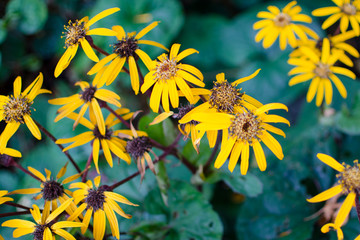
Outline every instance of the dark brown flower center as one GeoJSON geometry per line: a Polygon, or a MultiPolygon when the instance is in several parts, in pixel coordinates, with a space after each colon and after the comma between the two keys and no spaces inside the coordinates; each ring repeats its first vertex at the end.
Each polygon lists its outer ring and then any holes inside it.
{"type": "Polygon", "coordinates": [[[127,58],[130,56],[137,58],[137,54],[135,54],[135,50],[139,48],[138,44],[138,40],[136,39],[132,36],[133,37],[128,37],[121,39],[123,40],[118,40],[118,42],[117,43],[113,45],[113,52],[117,54],[121,57],[125,57],[127,58]]]}
{"type": "Polygon", "coordinates": [[[99,209],[103,209],[103,205],[105,201],[105,197],[104,193],[105,189],[102,189],[100,186],[97,190],[93,189],[89,189],[88,192],[87,196],[85,198],[85,203],[87,203],[87,209],[91,207],[92,207],[94,211],[97,211],[99,209]]]}
{"type": "Polygon", "coordinates": [[[87,88],[85,88],[85,89],[81,94],[81,98],[86,102],[91,102],[91,101],[94,97],[95,93],[97,89],[95,86],[91,86],[87,88]]]}
{"type": "Polygon", "coordinates": [[[51,226],[55,223],[53,221],[47,224],[41,225],[36,225],[34,232],[32,233],[34,237],[34,240],[43,240],[43,235],[46,228],[50,228],[51,230],[51,226]]]}
{"type": "Polygon", "coordinates": [[[43,183],[43,187],[42,191],[43,195],[43,199],[47,201],[51,201],[56,199],[63,195],[64,193],[64,188],[61,184],[56,181],[52,180],[51,180],[43,183]]]}
{"type": "Polygon", "coordinates": [[[105,130],[105,135],[102,135],[99,130],[97,126],[96,125],[93,131],[93,133],[96,138],[101,140],[102,139],[107,139],[107,140],[111,139],[111,138],[113,131],[112,129],[108,129],[107,126],[105,130]]]}
{"type": "Polygon", "coordinates": [[[234,107],[242,105],[241,104],[241,102],[243,94],[242,92],[241,94],[239,89],[237,89],[228,82],[226,81],[220,83],[218,82],[214,82],[214,86],[211,90],[211,94],[210,97],[209,102],[211,106],[216,108],[219,112],[233,113],[234,111],[234,107]]]}
{"type": "Polygon", "coordinates": [[[145,152],[150,152],[148,151],[152,148],[152,144],[150,142],[148,137],[142,136],[143,137],[138,137],[128,141],[126,146],[126,150],[133,158],[137,159],[140,157],[142,157],[145,152]]]}
{"type": "Polygon", "coordinates": [[[9,97],[9,99],[3,107],[4,111],[4,119],[7,123],[13,121],[17,122],[24,123],[24,115],[28,114],[29,116],[31,113],[31,106],[33,102],[29,102],[29,101],[26,97],[22,97],[21,95],[16,98],[12,96],[9,97]]]}

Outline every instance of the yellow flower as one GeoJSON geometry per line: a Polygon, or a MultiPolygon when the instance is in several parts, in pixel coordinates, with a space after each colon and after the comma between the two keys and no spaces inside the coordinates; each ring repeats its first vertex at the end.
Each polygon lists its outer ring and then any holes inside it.
{"type": "Polygon", "coordinates": [[[269,12],[263,11],[259,12],[257,15],[258,18],[265,18],[257,22],[253,26],[254,30],[262,29],[256,34],[255,40],[257,42],[263,40],[263,47],[268,48],[273,45],[273,44],[279,36],[279,41],[280,49],[284,50],[288,43],[291,47],[295,48],[297,44],[295,33],[301,40],[308,40],[307,34],[308,35],[313,38],[318,38],[317,34],[309,28],[301,24],[295,23],[294,22],[312,23],[312,18],[304,14],[300,14],[301,10],[302,10],[300,6],[296,6],[297,2],[295,1],[291,1],[281,10],[275,6],[269,6],[268,8],[269,12]]]}
{"type": "Polygon", "coordinates": [[[56,221],[57,217],[72,203],[73,199],[71,198],[66,201],[54,211],[50,214],[50,216],[48,212],[42,212],[42,216],[38,207],[39,206],[33,205],[33,209],[30,209],[32,216],[36,223],[26,220],[18,219],[14,219],[6,221],[1,226],[16,228],[13,232],[13,237],[18,238],[25,235],[32,234],[34,239],[35,240],[44,240],[42,239],[50,240],[55,239],[56,235],[60,236],[68,240],[74,240],[75,238],[67,231],[62,228],[76,227],[80,227],[84,224],[78,222],[66,221],[56,221]]]}
{"type": "Polygon", "coordinates": [[[282,148],[279,142],[268,132],[271,132],[286,137],[283,131],[267,123],[280,122],[290,125],[289,121],[282,117],[277,115],[271,115],[267,113],[269,110],[278,109],[288,110],[284,104],[278,103],[271,103],[254,110],[248,110],[244,109],[234,114],[222,113],[217,112],[209,113],[196,113],[193,115],[193,119],[199,122],[195,128],[201,131],[210,130],[223,130],[222,146],[220,152],[215,161],[215,168],[220,168],[225,162],[230,154],[230,158],[228,168],[232,173],[241,154],[241,174],[245,175],[247,173],[249,164],[249,152],[250,147],[253,147],[257,163],[259,167],[260,171],[265,171],[267,166],[265,155],[260,142],[263,142],[275,155],[278,159],[283,160],[283,155],[282,148]]]}
{"type": "MultiPolygon", "coordinates": [[[[353,61],[346,55],[348,54],[356,58],[359,58],[359,52],[351,45],[346,43],[345,41],[354,38],[356,35],[354,31],[349,31],[347,32],[332,36],[328,36],[330,43],[330,50],[331,54],[338,54],[339,58],[338,60],[350,67],[353,67],[353,61]]],[[[306,46],[310,48],[320,57],[321,55],[321,51],[323,43],[323,39],[322,38],[315,40],[309,39],[305,41],[298,41],[299,48],[295,49],[290,55],[291,58],[297,57],[301,57],[308,58],[300,50],[301,47],[306,46]]]]}
{"type": "MultiPolygon", "coordinates": [[[[104,156],[111,168],[113,166],[113,162],[112,153],[124,160],[129,164],[131,163],[130,157],[126,152],[125,148],[126,142],[118,137],[119,134],[128,134],[131,130],[113,130],[112,127],[121,122],[117,118],[116,120],[114,114],[110,114],[105,121],[105,134],[100,133],[98,126],[96,124],[96,120],[91,118],[90,117],[91,122],[83,117],[79,119],[79,123],[84,126],[90,130],[80,134],[74,137],[65,139],[59,139],[55,142],[58,144],[63,144],[73,142],[70,146],[66,147],[63,151],[66,151],[70,149],[87,143],[92,141],[92,155],[97,172],[100,173],[98,165],[100,146],[103,150],[104,156]]],[[[129,109],[121,108],[115,111],[118,115],[127,114],[122,117],[126,120],[131,118],[132,113],[129,114],[129,109]]],[[[74,120],[78,118],[78,114],[70,113],[67,117],[74,120]]],[[[141,134],[147,134],[142,132],[141,134]]]]}
{"type": "Polygon", "coordinates": [[[316,155],[320,160],[340,173],[336,175],[339,184],[315,196],[307,201],[312,203],[325,201],[341,193],[342,193],[347,195],[335,219],[334,224],[328,224],[322,227],[322,232],[328,232],[330,226],[337,230],[338,236],[343,233],[340,228],[346,219],[350,212],[352,207],[355,203],[356,196],[356,192],[360,187],[360,165],[357,160],[354,161],[354,165],[352,166],[345,164],[346,163],[341,164],[331,157],[324,154],[320,153],[316,155]]]}
{"type": "Polygon", "coordinates": [[[6,96],[0,95],[0,121],[5,120],[6,126],[0,138],[0,152],[4,152],[8,141],[15,133],[18,129],[20,125],[25,123],[33,136],[39,140],[41,139],[41,134],[39,129],[36,124],[31,117],[31,113],[33,101],[37,95],[44,93],[51,93],[51,91],[45,89],[41,89],[43,82],[43,76],[41,72],[38,77],[21,93],[22,83],[20,75],[15,79],[14,84],[14,95],[6,96]]]}
{"type": "Polygon", "coordinates": [[[79,217],[82,212],[86,210],[83,220],[84,225],[80,228],[83,235],[87,229],[92,216],[93,216],[93,235],[95,240],[102,240],[104,236],[106,228],[106,218],[108,219],[113,237],[119,239],[120,237],[118,221],[115,212],[121,216],[128,219],[133,216],[126,214],[116,202],[124,203],[128,205],[137,206],[121,195],[113,192],[107,185],[100,186],[101,176],[97,176],[94,180],[95,188],[91,181],[89,180],[85,183],[80,182],[71,184],[69,188],[81,188],[78,190],[74,191],[74,199],[75,203],[83,202],[73,215],[69,216],[68,220],[71,221],[79,217]]]}
{"type": "Polygon", "coordinates": [[[346,89],[341,81],[334,73],[344,75],[354,79],[356,78],[355,74],[351,71],[345,68],[334,66],[335,62],[338,60],[340,55],[338,51],[331,53],[330,50],[330,43],[328,38],[324,38],[322,48],[321,57],[319,57],[313,49],[305,46],[301,47],[300,50],[307,58],[290,58],[287,63],[297,66],[289,72],[289,75],[299,74],[296,76],[292,77],[289,83],[290,86],[307,81],[311,79],[311,81],[307,95],[307,102],[311,102],[317,93],[316,100],[316,105],[320,106],[323,101],[324,96],[327,105],[331,104],[332,100],[333,91],[331,82],[333,82],[343,99],[347,97],[347,93],[346,89]]]}
{"type": "MultiPolygon", "coordinates": [[[[241,112],[244,107],[251,109],[255,109],[262,106],[260,102],[248,95],[241,91],[242,89],[235,88],[240,84],[253,78],[259,73],[260,69],[258,69],[252,74],[246,77],[242,78],[230,83],[225,79],[225,74],[221,73],[216,75],[216,82],[211,90],[203,89],[192,89],[194,95],[203,95],[205,99],[209,99],[207,101],[198,106],[191,110],[184,116],[179,120],[179,124],[185,124],[190,122],[194,120],[193,115],[197,113],[217,113],[215,112],[232,113],[241,112]]],[[[218,135],[217,130],[206,130],[208,140],[211,148],[214,147],[218,135]]],[[[200,131],[197,135],[197,140],[195,140],[196,143],[200,140],[205,133],[205,131],[200,131]]]]}
{"type": "Polygon", "coordinates": [[[187,82],[201,87],[205,86],[202,73],[196,68],[190,65],[178,63],[184,58],[194,53],[199,53],[194,49],[187,49],[179,53],[180,44],[173,44],[171,48],[169,56],[165,53],[159,56],[157,60],[150,62],[146,64],[150,72],[145,76],[144,83],[141,87],[141,92],[145,93],[150,87],[154,85],[150,98],[150,108],[156,113],[159,111],[160,99],[165,112],[169,112],[169,98],[173,108],[177,108],[179,105],[179,95],[177,91],[177,87],[183,93],[189,102],[193,102],[194,98],[187,82]]]}
{"type": "Polygon", "coordinates": [[[163,49],[167,51],[169,50],[159,43],[149,40],[142,40],[140,39],[160,23],[158,22],[153,22],[135,35],[135,32],[129,33],[126,34],[124,30],[121,26],[114,26],[112,31],[116,32],[116,36],[118,40],[116,44],[113,45],[113,53],[100,61],[96,64],[94,66],[88,73],[90,75],[94,74],[101,70],[107,63],[111,62],[105,70],[102,78],[105,80],[107,85],[111,84],[119,74],[123,67],[126,61],[128,63],[130,72],[131,84],[136,95],[139,91],[139,77],[137,65],[136,61],[139,57],[147,66],[151,61],[150,57],[145,52],[140,49],[138,44],[143,44],[152,45],[163,49]]]}
{"type": "Polygon", "coordinates": [[[58,110],[58,114],[54,121],[56,122],[63,118],[67,116],[72,112],[81,107],[77,118],[74,123],[73,127],[75,128],[78,124],[81,117],[83,117],[89,107],[90,115],[94,115],[96,119],[96,123],[100,130],[101,134],[105,134],[105,126],[104,119],[99,102],[103,101],[114,105],[120,108],[121,106],[120,101],[119,103],[120,98],[117,94],[111,91],[106,89],[102,89],[103,84],[99,83],[100,72],[94,79],[91,85],[87,82],[83,81],[78,82],[74,85],[80,86],[81,92],[68,97],[54,99],[47,101],[51,104],[56,105],[64,105],[58,110]]]}
{"type": "Polygon", "coordinates": [[[311,15],[318,16],[323,16],[332,15],[326,19],[322,25],[322,29],[327,29],[340,19],[340,29],[342,33],[345,33],[348,28],[350,22],[352,29],[355,31],[356,35],[360,35],[359,21],[360,23],[360,2],[357,0],[354,1],[350,0],[331,0],[338,6],[326,7],[320,8],[313,11],[311,15]]]}
{"type": "MultiPolygon", "coordinates": [[[[42,173],[35,169],[29,166],[28,169],[30,172],[40,179],[41,183],[40,188],[35,188],[21,189],[10,192],[10,194],[33,194],[40,193],[33,199],[37,200],[41,198],[44,199],[45,204],[43,212],[50,212],[50,207],[54,211],[58,206],[58,202],[61,204],[68,200],[72,195],[72,192],[66,189],[65,189],[63,185],[75,180],[81,176],[81,174],[76,174],[72,176],[66,178],[60,182],[59,179],[63,177],[66,172],[67,163],[61,169],[56,176],[55,181],[51,176],[51,171],[45,168],[46,178],[42,173]]],[[[68,214],[72,214],[76,207],[72,202],[69,207],[65,209],[68,214]]]]}
{"type": "Polygon", "coordinates": [[[94,62],[98,62],[99,60],[92,48],[89,42],[89,37],[93,35],[110,36],[114,36],[117,34],[110,29],[102,28],[89,29],[93,24],[109,15],[110,15],[120,10],[119,8],[111,8],[101,12],[89,20],[87,16],[79,20],[74,21],[76,22],[69,21],[68,26],[64,27],[66,31],[65,34],[65,48],[67,48],[65,52],[60,59],[55,69],[54,76],[57,77],[66,69],[75,55],[80,44],[88,58],[94,61],[94,62]]]}

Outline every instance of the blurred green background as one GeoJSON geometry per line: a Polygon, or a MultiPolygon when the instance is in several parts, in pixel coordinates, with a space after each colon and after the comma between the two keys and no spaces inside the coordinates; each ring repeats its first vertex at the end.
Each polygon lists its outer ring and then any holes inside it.
{"type": "MultiPolygon", "coordinates": [[[[152,21],[162,22],[144,38],[156,41],[168,47],[173,43],[182,43],[181,49],[194,48],[200,52],[187,58],[185,62],[194,65],[203,72],[207,87],[211,88],[217,74],[224,71],[226,78],[230,81],[249,75],[258,68],[262,69],[257,77],[241,85],[243,91],[264,103],[281,102],[289,106],[289,113],[283,115],[291,121],[291,128],[281,127],[287,135],[286,139],[277,138],[283,147],[285,157],[281,162],[266,148],[268,170],[260,173],[252,155],[250,172],[242,177],[238,165],[232,175],[227,169],[227,164],[202,180],[199,176],[194,175],[175,158],[169,157],[157,169],[163,174],[156,179],[151,172],[147,172],[143,184],[137,177],[115,190],[141,206],[124,208],[125,212],[134,215],[131,220],[119,219],[123,239],[237,239],[241,240],[274,239],[336,239],[335,233],[321,234],[320,227],[326,223],[322,217],[310,217],[322,207],[324,203],[314,204],[307,203],[306,199],[332,186],[336,181],[335,172],[316,158],[316,153],[327,153],[342,162],[350,163],[360,155],[360,83],[346,78],[341,78],[348,91],[348,97],[344,101],[335,89],[333,104],[321,110],[312,103],[307,104],[305,98],[308,84],[300,84],[290,88],[287,72],[292,68],[286,63],[291,49],[281,52],[277,42],[269,49],[265,50],[254,39],[256,33],[252,28],[257,12],[269,5],[284,6],[286,1],[238,0],[27,0],[0,0],[0,88],[3,95],[12,94],[12,81],[19,75],[23,77],[23,86],[27,86],[42,71],[45,79],[44,88],[53,90],[53,95],[41,95],[35,99],[33,117],[58,138],[74,136],[85,130],[79,127],[72,133],[72,121],[62,120],[57,123],[53,122],[58,107],[49,105],[46,101],[51,98],[69,96],[79,90],[73,84],[78,80],[92,81],[86,74],[93,64],[80,49],[70,66],[57,80],[53,73],[58,60],[64,51],[64,41],[60,37],[68,20],[80,19],[85,16],[91,17],[107,8],[120,7],[121,11],[98,22],[96,26],[109,28],[114,25],[122,25],[126,32],[139,31],[152,21]],[[165,184],[168,207],[164,203],[158,184],[165,184]]],[[[56,174],[67,160],[57,147],[45,136],[40,142],[34,140],[26,127],[22,126],[8,145],[23,152],[23,157],[20,161],[23,166],[32,166],[43,172],[46,167],[56,174]]],[[[130,86],[129,76],[121,74],[111,88],[120,95],[122,105],[134,111],[143,109],[145,113],[139,123],[139,128],[148,132],[151,137],[165,144],[172,141],[176,132],[170,120],[152,127],[146,126],[156,115],[149,113],[144,96],[134,96],[130,86]]],[[[18,170],[0,166],[0,189],[9,190],[38,187],[38,183],[18,170]]],[[[124,178],[137,171],[136,165],[115,164],[113,169],[102,161],[102,183],[111,184],[124,178]]],[[[189,141],[180,141],[181,152],[197,167],[203,165],[212,153],[204,139],[200,147],[201,154],[197,155],[189,141]]],[[[344,228],[345,239],[354,239],[359,233],[359,223],[353,210],[350,220],[344,228]]],[[[87,145],[69,151],[79,164],[84,167],[91,147],[87,145]]],[[[310,14],[313,9],[332,4],[325,1],[299,0],[304,13],[310,14]]],[[[94,42],[109,52],[115,38],[95,36],[94,42]]],[[[14,196],[16,201],[29,206],[34,203],[32,195],[14,196]]],[[[153,59],[162,53],[161,48],[143,47],[153,59]]],[[[325,36],[320,27],[322,19],[315,19],[310,26],[320,35],[325,36]]],[[[11,239],[11,229],[0,227],[0,233],[7,239],[11,239]]],[[[1,206],[0,213],[14,211],[13,207],[1,206]]],[[[67,175],[76,172],[69,163],[67,175]]],[[[354,72],[358,73],[359,61],[355,60],[354,72]]],[[[97,173],[92,169],[89,176],[94,177],[97,173]]],[[[19,239],[32,239],[28,236],[19,239]]]]}

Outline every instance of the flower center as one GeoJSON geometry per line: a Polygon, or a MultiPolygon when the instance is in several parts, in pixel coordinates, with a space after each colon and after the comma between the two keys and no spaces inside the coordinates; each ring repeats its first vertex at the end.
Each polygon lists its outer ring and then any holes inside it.
{"type": "Polygon", "coordinates": [[[42,225],[36,225],[34,232],[32,233],[34,237],[34,240],[43,240],[43,235],[46,228],[52,229],[51,228],[51,227],[54,223],[52,220],[50,223],[42,225]]]}
{"type": "Polygon", "coordinates": [[[329,78],[329,76],[331,72],[331,71],[328,64],[320,63],[318,64],[317,65],[314,71],[314,72],[318,77],[323,78],[329,78]]]}
{"type": "Polygon", "coordinates": [[[348,194],[348,193],[356,191],[360,191],[360,165],[356,159],[354,162],[354,166],[346,165],[344,170],[335,176],[338,178],[339,183],[343,186],[344,192],[344,193],[348,194]]]}
{"type": "Polygon", "coordinates": [[[16,98],[12,96],[9,99],[3,107],[4,109],[4,118],[7,123],[10,122],[14,121],[22,123],[24,123],[24,119],[23,116],[27,114],[30,115],[31,113],[31,106],[33,102],[29,102],[27,98],[20,95],[16,98]]]}
{"type": "Polygon", "coordinates": [[[62,38],[65,37],[65,47],[69,47],[73,45],[78,44],[78,41],[83,38],[85,38],[86,34],[85,23],[78,20],[77,19],[74,23],[70,20],[69,19],[68,25],[63,28],[67,31],[62,33],[66,36],[62,36],[62,38]]]}
{"type": "Polygon", "coordinates": [[[85,204],[86,202],[88,206],[86,207],[88,208],[92,207],[94,211],[97,211],[99,209],[103,209],[103,205],[105,201],[105,197],[104,193],[105,189],[102,189],[100,186],[97,190],[93,189],[89,189],[88,192],[88,193],[85,199],[85,204]]]}
{"type": "Polygon", "coordinates": [[[158,62],[156,68],[156,74],[158,79],[161,80],[165,81],[171,79],[171,78],[176,76],[178,70],[177,67],[177,61],[174,59],[170,60],[167,55],[163,55],[163,60],[162,58],[161,62],[158,62]]]}
{"type": "MultiPolygon", "coordinates": [[[[178,110],[179,110],[178,113],[173,115],[173,118],[177,119],[181,119],[182,118],[189,112],[193,109],[195,108],[192,105],[188,104],[189,105],[179,107],[178,110]]],[[[191,120],[191,121],[187,123],[185,124],[180,124],[180,128],[184,131],[185,127],[186,124],[191,124],[196,125],[200,122],[193,120],[191,120]]]]}
{"type": "Polygon", "coordinates": [[[291,18],[288,14],[284,13],[283,14],[282,12],[278,14],[274,19],[274,24],[279,27],[284,27],[290,24],[291,20],[291,18]]]}
{"type": "Polygon", "coordinates": [[[128,37],[121,39],[123,40],[118,40],[118,41],[113,47],[113,52],[119,55],[121,56],[119,57],[124,57],[128,58],[130,56],[137,57],[136,53],[135,55],[135,50],[139,48],[138,44],[138,40],[136,39],[132,36],[133,37],[128,37]]]}
{"type": "Polygon", "coordinates": [[[241,103],[243,93],[240,93],[240,90],[236,88],[226,81],[220,83],[218,82],[214,82],[214,86],[211,90],[211,95],[209,101],[209,102],[211,106],[216,108],[219,112],[224,112],[231,113],[234,111],[234,107],[239,106],[241,103]]]}
{"type": "Polygon", "coordinates": [[[105,139],[109,140],[111,138],[113,131],[114,130],[108,129],[106,126],[105,132],[105,136],[101,134],[97,126],[96,125],[93,131],[93,133],[96,138],[102,140],[100,139],[105,139]]]}
{"type": "Polygon", "coordinates": [[[61,184],[56,181],[52,180],[51,180],[43,183],[44,186],[42,190],[43,195],[43,199],[47,201],[51,201],[56,199],[63,195],[64,193],[64,188],[61,184]]]}
{"type": "Polygon", "coordinates": [[[251,112],[246,112],[244,113],[237,113],[232,121],[232,123],[230,126],[230,134],[231,136],[235,136],[243,141],[249,142],[251,144],[254,139],[258,139],[258,136],[262,134],[262,127],[260,126],[260,122],[256,115],[255,115],[251,112]]]}
{"type": "Polygon", "coordinates": [[[85,88],[85,89],[81,94],[81,98],[86,102],[91,102],[91,101],[94,97],[94,95],[97,89],[95,86],[90,86],[89,88],[85,88]]]}
{"type": "Polygon", "coordinates": [[[351,3],[347,3],[343,5],[342,8],[341,8],[344,13],[348,15],[355,15],[357,11],[356,7],[352,4],[351,3]]]}
{"type": "Polygon", "coordinates": [[[152,145],[150,142],[148,137],[142,136],[143,137],[138,137],[131,140],[127,142],[126,149],[126,150],[133,158],[137,159],[143,156],[144,153],[149,151],[152,147],[152,145]]]}

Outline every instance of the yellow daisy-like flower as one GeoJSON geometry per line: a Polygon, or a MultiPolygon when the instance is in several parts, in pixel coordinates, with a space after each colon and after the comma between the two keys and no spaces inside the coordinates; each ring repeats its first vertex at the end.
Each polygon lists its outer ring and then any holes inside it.
{"type": "Polygon", "coordinates": [[[4,152],[8,141],[15,133],[18,129],[20,125],[25,123],[33,136],[39,140],[41,139],[41,134],[39,129],[31,117],[31,113],[33,101],[39,94],[46,93],[51,93],[51,91],[45,89],[41,89],[43,82],[43,76],[41,72],[38,77],[21,93],[22,81],[20,76],[17,77],[13,83],[14,87],[14,95],[6,96],[0,95],[0,121],[5,120],[6,126],[0,137],[0,152],[4,152]]]}
{"type": "Polygon", "coordinates": [[[135,32],[129,33],[126,34],[124,30],[121,26],[115,26],[112,28],[115,33],[118,40],[113,46],[113,53],[103,59],[96,64],[94,66],[88,73],[90,75],[94,74],[101,70],[107,63],[111,62],[108,66],[104,72],[103,79],[105,79],[107,85],[111,84],[119,74],[123,67],[126,61],[128,63],[130,72],[131,84],[136,95],[139,91],[139,77],[138,70],[136,62],[139,58],[147,65],[151,62],[151,58],[145,52],[140,49],[139,44],[143,44],[152,45],[163,49],[167,51],[169,50],[163,46],[163,45],[154,41],[148,40],[141,40],[141,38],[158,25],[159,22],[153,22],[135,35],[135,32]]]}
{"type": "Polygon", "coordinates": [[[179,95],[177,89],[179,88],[180,90],[185,96],[189,102],[193,102],[194,98],[189,86],[188,82],[197,86],[204,87],[203,76],[199,70],[191,65],[178,63],[184,58],[194,53],[198,53],[197,50],[190,48],[179,53],[180,44],[173,44],[170,50],[170,54],[163,54],[158,57],[158,60],[146,63],[146,65],[150,72],[145,76],[144,83],[141,87],[141,92],[145,93],[149,88],[153,86],[150,98],[150,107],[156,114],[159,110],[160,100],[165,111],[169,113],[169,98],[173,108],[177,108],[179,105],[179,95]]]}
{"type": "MultiPolygon", "coordinates": [[[[119,134],[129,134],[130,130],[115,130],[111,129],[117,124],[120,123],[120,120],[116,119],[113,114],[109,114],[109,115],[105,121],[105,134],[101,133],[95,119],[90,119],[91,121],[84,118],[85,117],[80,118],[79,123],[89,129],[89,131],[82,133],[77,136],[71,138],[63,139],[59,139],[55,142],[58,144],[64,144],[74,142],[62,151],[66,151],[70,149],[87,143],[92,141],[92,155],[97,172],[100,173],[98,165],[100,147],[102,148],[106,159],[111,168],[113,165],[113,158],[111,153],[113,153],[121,159],[125,160],[129,165],[131,162],[130,156],[126,152],[125,148],[126,142],[118,137],[119,134]]],[[[123,118],[126,120],[131,118],[132,114],[129,109],[121,108],[115,111],[117,114],[122,115],[124,114],[123,118]]],[[[74,120],[78,118],[78,114],[70,113],[67,117],[74,120]]],[[[141,135],[146,135],[146,132],[140,132],[141,135]]]]}
{"type": "Polygon", "coordinates": [[[14,219],[6,221],[1,226],[7,227],[16,228],[13,232],[13,237],[18,238],[25,235],[32,234],[34,239],[35,240],[54,240],[56,235],[60,236],[67,240],[77,240],[67,231],[63,228],[76,227],[81,227],[84,225],[82,223],[69,221],[57,221],[57,217],[73,202],[72,198],[66,201],[54,211],[50,214],[47,212],[42,212],[42,216],[38,207],[39,206],[33,205],[33,209],[30,209],[32,216],[36,223],[26,220],[18,219],[14,219]]]}
{"type": "Polygon", "coordinates": [[[267,123],[281,122],[290,125],[289,121],[282,117],[277,115],[271,115],[267,113],[269,110],[278,109],[288,110],[284,104],[278,103],[269,103],[271,104],[264,105],[255,110],[248,110],[244,109],[234,114],[222,113],[217,112],[211,113],[196,113],[193,115],[193,119],[199,122],[195,128],[201,131],[210,130],[223,130],[222,146],[220,152],[215,161],[215,168],[219,168],[225,163],[226,159],[230,156],[228,168],[232,172],[236,165],[240,156],[241,156],[241,164],[240,166],[241,174],[245,175],[248,171],[250,146],[254,149],[255,157],[260,171],[266,171],[267,165],[265,155],[261,143],[262,142],[273,152],[278,159],[283,160],[283,155],[282,148],[279,142],[268,132],[272,132],[285,137],[285,133],[281,130],[267,123]]]}
{"type": "Polygon", "coordinates": [[[331,104],[332,101],[333,91],[331,82],[333,82],[343,99],[347,97],[347,91],[340,79],[334,74],[341,74],[354,79],[356,78],[355,74],[351,71],[342,67],[334,66],[335,62],[339,59],[339,52],[330,53],[330,43],[328,38],[324,38],[322,48],[321,57],[319,57],[313,49],[305,46],[301,47],[300,50],[308,58],[290,58],[287,63],[297,66],[289,72],[289,75],[299,74],[296,76],[292,77],[289,83],[289,87],[299,83],[305,82],[311,79],[311,81],[307,95],[307,102],[311,102],[316,94],[316,106],[321,106],[324,96],[327,105],[331,104]]]}
{"type": "MultiPolygon", "coordinates": [[[[66,201],[72,196],[72,192],[66,189],[65,189],[63,185],[73,181],[80,177],[82,174],[76,174],[66,178],[60,182],[59,179],[63,177],[66,172],[67,164],[61,168],[54,180],[51,176],[51,171],[45,168],[46,176],[37,170],[29,166],[28,169],[30,172],[40,179],[41,183],[40,188],[35,188],[21,189],[10,192],[10,194],[35,194],[40,193],[33,199],[37,200],[41,198],[44,199],[45,204],[43,212],[50,212],[50,207],[54,211],[58,207],[58,203],[62,204],[66,201]]],[[[72,214],[76,207],[72,202],[69,207],[65,209],[68,214],[72,214]]]]}
{"type": "MultiPolygon", "coordinates": [[[[242,78],[230,83],[225,79],[225,74],[221,73],[216,75],[216,82],[211,90],[203,89],[192,89],[194,92],[194,94],[203,95],[205,99],[209,100],[191,110],[184,116],[179,120],[179,124],[184,124],[189,123],[194,120],[193,115],[199,113],[215,113],[219,112],[228,113],[233,113],[242,112],[242,109],[245,107],[249,109],[255,109],[262,106],[260,102],[248,95],[241,91],[242,89],[236,88],[238,85],[255,77],[260,72],[260,68],[252,74],[246,77],[242,78]]],[[[206,130],[208,140],[211,148],[215,145],[218,133],[218,130],[206,130]]],[[[197,140],[195,140],[195,144],[200,140],[205,133],[205,131],[200,131],[197,135],[197,140]]]]}
{"type": "Polygon", "coordinates": [[[106,218],[108,219],[113,237],[119,239],[120,237],[118,221],[115,212],[121,216],[128,219],[132,217],[131,215],[125,213],[117,203],[118,202],[129,205],[138,206],[137,204],[134,204],[120,194],[112,192],[107,185],[100,186],[101,176],[97,176],[94,180],[95,188],[91,181],[89,180],[85,183],[80,182],[71,184],[69,188],[81,188],[78,190],[74,191],[74,199],[75,203],[83,202],[78,208],[75,213],[69,216],[68,220],[71,221],[79,217],[82,212],[86,210],[83,220],[84,225],[80,228],[83,235],[86,231],[93,215],[93,235],[95,240],[102,240],[104,236],[106,228],[106,218]]]}
{"type": "Polygon", "coordinates": [[[291,1],[280,11],[279,7],[273,6],[268,6],[269,12],[263,11],[259,12],[257,15],[258,18],[265,18],[257,22],[253,26],[254,30],[260,30],[255,37],[256,42],[263,40],[262,44],[264,48],[268,48],[273,45],[277,38],[279,38],[280,49],[284,50],[288,43],[291,47],[295,48],[297,44],[295,33],[301,40],[308,40],[308,35],[313,38],[318,38],[317,34],[309,28],[301,24],[294,22],[311,23],[312,21],[311,17],[304,14],[300,14],[301,10],[301,7],[296,5],[298,3],[295,1],[291,1]]]}
{"type": "MultiPolygon", "coordinates": [[[[359,52],[354,47],[344,42],[355,37],[356,35],[354,31],[349,31],[347,32],[332,36],[328,36],[330,43],[330,50],[331,54],[339,54],[339,61],[350,67],[353,67],[353,61],[349,58],[347,54],[351,55],[355,58],[359,58],[359,52]]],[[[306,46],[310,48],[321,58],[321,51],[323,43],[323,39],[321,37],[320,39],[314,40],[309,39],[305,41],[298,41],[299,48],[295,49],[290,55],[291,58],[298,57],[303,57],[307,59],[308,57],[301,52],[300,49],[301,47],[306,46]]]]}
{"type": "Polygon", "coordinates": [[[89,37],[93,35],[110,36],[114,36],[117,34],[110,29],[102,28],[89,29],[93,24],[102,19],[120,10],[119,8],[111,8],[101,12],[89,20],[87,16],[79,20],[74,21],[76,22],[69,21],[68,26],[63,27],[66,29],[65,36],[65,46],[66,50],[60,59],[55,69],[54,76],[57,77],[66,69],[75,55],[77,51],[80,44],[88,58],[94,61],[94,62],[98,62],[99,60],[97,56],[91,46],[89,42],[89,37]]]}
{"type": "Polygon", "coordinates": [[[342,232],[340,228],[346,219],[355,203],[356,197],[356,192],[360,187],[360,165],[357,160],[354,161],[354,165],[352,166],[345,164],[346,163],[341,164],[331,157],[324,154],[320,153],[316,155],[320,160],[340,173],[336,175],[339,184],[315,196],[307,201],[312,203],[325,201],[337,195],[342,193],[347,195],[337,215],[333,224],[326,224],[322,229],[323,232],[328,232],[330,227],[336,229],[338,233],[342,235],[342,232]]]}
{"type": "Polygon", "coordinates": [[[322,25],[322,29],[327,29],[340,19],[340,29],[342,33],[345,33],[348,28],[350,22],[352,28],[355,32],[357,36],[360,34],[360,29],[359,25],[360,21],[360,2],[357,0],[354,1],[350,0],[331,0],[338,6],[326,7],[320,8],[313,11],[311,15],[318,16],[323,16],[332,15],[326,19],[322,25]]]}
{"type": "Polygon", "coordinates": [[[83,81],[78,82],[74,85],[80,86],[81,92],[68,97],[54,99],[47,101],[51,104],[56,105],[64,105],[58,110],[58,114],[54,121],[56,122],[65,117],[66,117],[80,107],[81,107],[77,118],[74,123],[73,127],[75,128],[78,124],[81,117],[83,117],[88,108],[91,116],[92,114],[96,119],[96,123],[100,130],[101,134],[105,135],[105,124],[104,119],[99,102],[103,101],[114,105],[120,108],[122,106],[118,100],[120,100],[120,96],[115,93],[111,91],[106,89],[102,89],[103,84],[99,83],[101,73],[99,73],[94,79],[91,85],[87,82],[83,81]]]}

